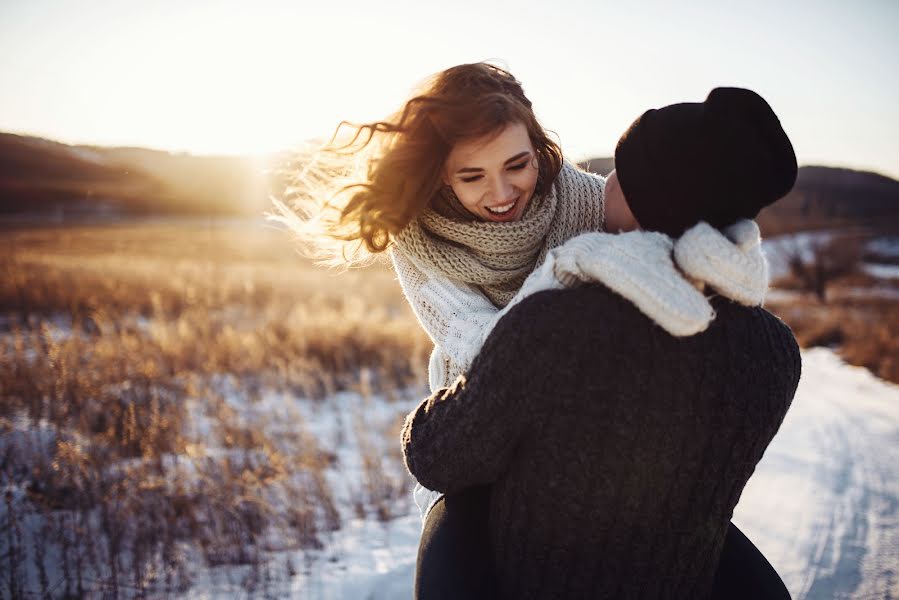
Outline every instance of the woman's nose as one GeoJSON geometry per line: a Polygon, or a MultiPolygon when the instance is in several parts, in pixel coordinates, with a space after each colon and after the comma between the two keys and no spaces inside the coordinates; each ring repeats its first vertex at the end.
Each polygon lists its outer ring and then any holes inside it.
{"type": "Polygon", "coordinates": [[[496,178],[495,178],[491,187],[492,199],[493,202],[500,203],[513,199],[514,195],[514,189],[510,182],[505,177],[501,176],[496,178]]]}

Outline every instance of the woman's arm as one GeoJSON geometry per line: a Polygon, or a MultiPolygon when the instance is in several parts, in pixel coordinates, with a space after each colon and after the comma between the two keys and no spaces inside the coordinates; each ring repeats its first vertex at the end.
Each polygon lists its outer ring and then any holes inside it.
{"type": "Polygon", "coordinates": [[[451,384],[459,374],[464,373],[480,347],[480,334],[487,323],[497,313],[497,308],[475,286],[434,274],[418,266],[395,246],[390,253],[402,290],[420,324],[435,345],[429,365],[429,377],[432,391],[451,384]]]}

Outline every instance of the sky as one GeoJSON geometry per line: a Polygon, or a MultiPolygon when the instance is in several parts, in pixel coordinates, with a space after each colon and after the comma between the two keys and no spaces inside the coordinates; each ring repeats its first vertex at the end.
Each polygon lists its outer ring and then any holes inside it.
{"type": "Polygon", "coordinates": [[[723,85],[751,88],[767,98],[793,142],[800,164],[819,164],[873,170],[899,179],[899,0],[693,1],[666,2],[643,0],[508,1],[344,0],[340,1],[118,0],[0,0],[0,131],[37,135],[69,143],[139,146],[204,154],[261,154],[300,145],[305,139],[327,137],[341,120],[360,122],[384,118],[400,107],[423,78],[456,64],[490,59],[511,71],[522,83],[543,126],[556,133],[566,155],[573,159],[612,155],[618,136],[646,109],[684,101],[701,102],[712,88],[723,85]]]}

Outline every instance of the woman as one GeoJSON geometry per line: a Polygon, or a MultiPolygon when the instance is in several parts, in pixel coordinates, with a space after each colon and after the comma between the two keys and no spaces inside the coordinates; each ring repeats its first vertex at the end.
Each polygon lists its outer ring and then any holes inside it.
{"type": "MultiPolygon", "coordinates": [[[[549,274],[535,270],[549,251],[581,233],[603,230],[603,178],[583,171],[564,159],[561,151],[541,127],[519,82],[508,72],[488,63],[459,65],[437,74],[389,120],[358,126],[347,143],[337,144],[341,126],[319,158],[323,177],[306,175],[302,185],[314,184],[301,209],[313,217],[304,221],[282,203],[277,203],[282,217],[321,259],[357,261],[388,249],[404,292],[416,316],[435,344],[428,367],[431,390],[444,388],[465,372],[504,309],[536,289],[560,285],[549,274]],[[354,174],[330,167],[331,160],[357,159],[362,170],[354,174]],[[343,180],[329,175],[340,172],[343,180]]],[[[425,522],[416,578],[416,596],[425,598],[490,596],[492,574],[485,524],[487,488],[447,498],[416,485],[415,497],[425,522]]],[[[765,560],[750,543],[743,560],[757,565],[765,560]]]]}

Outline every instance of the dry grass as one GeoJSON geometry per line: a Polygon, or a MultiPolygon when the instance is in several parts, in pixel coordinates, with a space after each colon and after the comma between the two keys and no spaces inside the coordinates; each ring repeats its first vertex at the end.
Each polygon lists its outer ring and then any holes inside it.
{"type": "MultiPolygon", "coordinates": [[[[0,479],[8,491],[0,516],[1,596],[20,597],[32,592],[51,597],[141,595],[149,590],[167,593],[189,590],[193,571],[186,566],[199,559],[209,565],[248,565],[247,590],[261,590],[270,575],[266,554],[275,549],[320,547],[320,533],[340,527],[340,516],[325,474],[335,455],[305,430],[299,415],[286,427],[272,416],[248,419],[232,402],[253,403],[263,391],[280,390],[312,402],[344,389],[386,393],[424,381],[429,343],[407,307],[389,269],[381,265],[336,276],[311,267],[296,255],[286,234],[253,224],[198,222],[0,231],[0,463],[0,479]]],[[[408,494],[409,480],[396,476],[399,455],[381,457],[367,436],[362,442],[365,475],[358,488],[358,509],[391,519],[396,498],[408,494]]],[[[398,439],[398,431],[358,433],[398,439]]]]}
{"type": "Polygon", "coordinates": [[[863,269],[863,260],[884,259],[866,250],[867,244],[878,235],[890,233],[859,229],[839,235],[821,237],[803,250],[797,239],[792,249],[787,249],[789,272],[774,283],[776,289],[789,292],[778,295],[765,306],[790,325],[802,347],[831,346],[849,363],[865,367],[882,378],[899,384],[899,281],[874,277],[863,269]]]}
{"type": "Polygon", "coordinates": [[[766,308],[776,314],[790,326],[802,347],[823,346],[834,347],[843,359],[852,364],[866,367],[879,377],[899,384],[899,300],[893,299],[850,297],[840,298],[839,295],[825,304],[810,296],[797,296],[789,300],[781,300],[767,303],[766,308]]]}
{"type": "Polygon", "coordinates": [[[418,381],[429,343],[405,303],[389,269],[382,265],[336,275],[311,267],[297,256],[284,233],[247,224],[200,226],[183,225],[135,226],[6,232],[0,236],[0,246],[6,249],[0,262],[0,311],[31,329],[48,316],[76,325],[99,339],[110,336],[127,347],[152,347],[161,374],[198,373],[268,374],[287,385],[305,387],[304,393],[345,386],[364,365],[373,369],[379,379],[386,377],[391,385],[418,381]]]}

